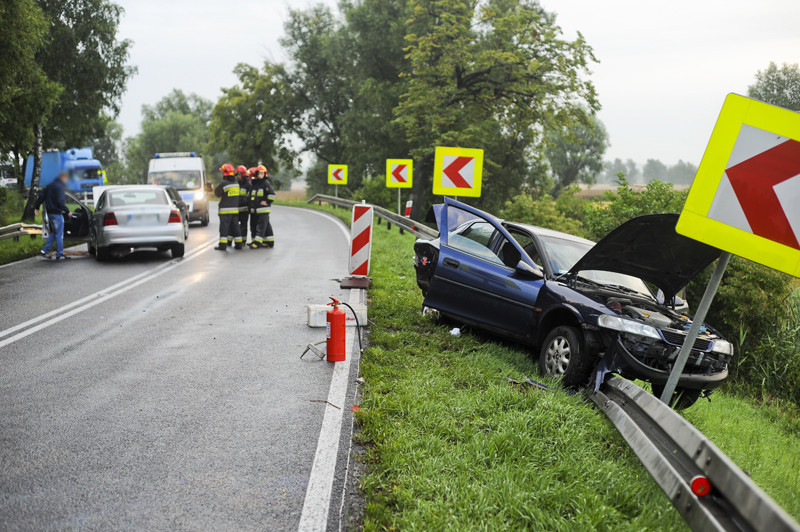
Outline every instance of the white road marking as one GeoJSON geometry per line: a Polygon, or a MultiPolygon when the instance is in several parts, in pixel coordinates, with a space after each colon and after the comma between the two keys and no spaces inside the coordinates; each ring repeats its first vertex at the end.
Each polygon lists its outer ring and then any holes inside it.
{"type": "Polygon", "coordinates": [[[190,261],[209,249],[219,239],[215,238],[197,248],[181,259],[171,261],[151,271],[141,273],[130,278],[49,312],[0,332],[0,337],[6,336],[21,329],[25,330],[0,342],[0,348],[4,347],[43,329],[60,322],[70,317],[126,292],[190,261]],[[43,322],[34,326],[30,326],[38,322],[43,322]]]}
{"type": "MultiPolygon", "coordinates": [[[[327,404],[319,437],[298,529],[301,532],[326,530],[331,500],[344,412],[351,362],[356,344],[354,327],[347,330],[347,353],[346,360],[335,364],[327,401],[342,408],[338,409],[327,404]]],[[[361,304],[365,299],[364,289],[351,289],[349,299],[350,305],[361,304]]]]}

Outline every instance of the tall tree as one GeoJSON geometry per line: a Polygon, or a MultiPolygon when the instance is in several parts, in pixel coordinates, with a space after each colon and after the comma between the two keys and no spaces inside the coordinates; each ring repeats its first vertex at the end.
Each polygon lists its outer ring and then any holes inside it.
{"type": "Polygon", "coordinates": [[[587,116],[585,122],[577,122],[561,131],[556,131],[548,133],[549,143],[545,151],[554,175],[557,179],[556,186],[556,192],[567,186],[580,182],[592,184],[597,181],[597,177],[603,168],[602,157],[608,145],[608,136],[604,126],[599,120],[591,116],[587,116]]]}
{"type": "Polygon", "coordinates": [[[418,160],[414,189],[416,216],[428,201],[432,170],[433,147],[437,145],[485,147],[483,205],[499,204],[526,181],[529,170],[525,162],[531,152],[542,145],[542,131],[569,127],[584,114],[580,104],[593,111],[598,108],[594,86],[584,78],[589,63],[594,61],[593,52],[580,35],[573,41],[563,39],[554,17],[533,0],[490,0],[486,2],[468,3],[461,0],[413,0],[413,14],[407,32],[408,85],[395,112],[397,125],[404,131],[413,157],[418,160]]]}
{"type": "Polygon", "coordinates": [[[642,170],[642,173],[646,183],[654,180],[665,181],[667,180],[667,166],[659,160],[653,159],[648,159],[642,170]]]}
{"type": "Polygon", "coordinates": [[[756,82],[748,88],[748,96],[780,107],[800,112],[800,68],[797,63],[793,64],[784,63],[780,68],[774,62],[770,62],[769,66],[756,74],[756,82]]]}
{"type": "Polygon", "coordinates": [[[234,162],[251,166],[261,161],[266,165],[271,175],[275,175],[278,167],[291,168],[295,165],[296,152],[290,148],[291,134],[299,124],[299,99],[293,94],[283,66],[266,62],[262,71],[245,64],[238,65],[234,71],[239,79],[239,85],[223,90],[223,95],[214,107],[210,124],[209,152],[226,152],[234,162]]]}
{"type": "Polygon", "coordinates": [[[667,171],[667,176],[666,180],[674,184],[689,185],[692,183],[697,172],[697,168],[694,164],[680,160],[674,165],[669,167],[667,171]]]}
{"type": "MultiPolygon", "coordinates": [[[[213,103],[194,94],[186,94],[179,90],[174,90],[152,106],[144,105],[142,111],[141,133],[128,140],[126,151],[126,174],[123,181],[136,183],[145,181],[149,162],[156,152],[199,152],[205,149],[209,140],[209,125],[213,103]]],[[[206,169],[211,172],[216,161],[213,157],[205,157],[206,169]]]]}
{"type": "Polygon", "coordinates": [[[34,133],[34,172],[23,219],[33,218],[33,208],[41,161],[40,152],[43,145],[60,148],[82,144],[85,140],[98,135],[106,124],[104,115],[116,116],[127,80],[136,70],[127,64],[131,40],[117,40],[117,31],[123,8],[109,0],[37,0],[50,22],[49,43],[37,53],[36,60],[49,80],[56,82],[64,89],[54,107],[46,129],[41,121],[32,125],[34,133]]]}
{"type": "MultiPolygon", "coordinates": [[[[6,154],[10,153],[16,177],[22,178],[21,162],[33,144],[33,124],[45,122],[61,90],[58,84],[49,80],[35,61],[36,54],[44,47],[47,41],[48,19],[34,0],[6,0],[0,4],[0,20],[8,21],[0,35],[0,153],[6,154]]],[[[21,191],[24,184],[20,178],[19,185],[21,191]]]]}

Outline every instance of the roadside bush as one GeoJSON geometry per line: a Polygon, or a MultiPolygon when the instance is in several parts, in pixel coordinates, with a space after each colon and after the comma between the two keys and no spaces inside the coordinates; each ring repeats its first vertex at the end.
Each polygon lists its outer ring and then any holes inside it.
{"type": "Polygon", "coordinates": [[[0,187],[0,225],[6,225],[16,223],[20,221],[21,216],[24,205],[24,198],[17,190],[4,188],[0,187]]]}
{"type": "Polygon", "coordinates": [[[522,193],[507,201],[498,215],[502,218],[522,223],[526,223],[572,234],[583,236],[585,232],[582,222],[567,216],[558,210],[556,201],[550,196],[546,194],[536,199],[528,193],[522,193]]]}
{"type": "Polygon", "coordinates": [[[365,200],[368,204],[377,205],[386,208],[394,212],[396,209],[396,190],[387,188],[384,178],[374,177],[372,178],[363,180],[359,188],[353,191],[351,199],[355,201],[365,200]]]}
{"type": "Polygon", "coordinates": [[[644,190],[638,192],[632,188],[620,172],[617,182],[619,186],[616,191],[610,191],[605,194],[601,202],[590,203],[586,206],[585,215],[586,230],[592,239],[599,240],[612,230],[629,219],[646,214],[661,213],[680,213],[688,192],[675,190],[673,184],[654,180],[647,184],[644,190]]]}

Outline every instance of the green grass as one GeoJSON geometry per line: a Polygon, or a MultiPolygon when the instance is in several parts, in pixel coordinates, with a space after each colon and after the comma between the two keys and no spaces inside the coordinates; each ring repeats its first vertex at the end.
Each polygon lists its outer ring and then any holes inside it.
{"type": "MultiPolygon", "coordinates": [[[[367,446],[368,471],[362,485],[367,501],[365,530],[486,530],[509,529],[554,530],[686,530],[684,522],[604,415],[577,395],[569,395],[556,384],[540,376],[526,350],[467,330],[455,338],[448,331],[454,325],[440,324],[420,315],[422,297],[416,285],[412,262],[414,236],[375,227],[372,254],[372,270],[370,347],[361,359],[361,374],[365,379],[364,396],[358,416],[360,441],[367,446]],[[504,377],[520,380],[526,376],[552,385],[551,391],[543,391],[511,385],[504,377]]],[[[761,403],[716,392],[711,403],[702,400],[684,414],[796,519],[800,517],[800,410],[790,403],[761,403]]],[[[349,210],[313,206],[349,221],[349,210]]]]}

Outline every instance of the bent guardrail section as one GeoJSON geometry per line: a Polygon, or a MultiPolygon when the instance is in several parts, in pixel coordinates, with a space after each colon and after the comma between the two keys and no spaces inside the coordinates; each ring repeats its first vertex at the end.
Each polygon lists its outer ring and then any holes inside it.
{"type": "Polygon", "coordinates": [[[38,235],[42,234],[41,226],[23,223],[18,223],[7,226],[0,227],[0,240],[11,238],[15,241],[18,241],[21,236],[28,235],[33,239],[38,235]]]}
{"type": "Polygon", "coordinates": [[[704,435],[681,416],[648,392],[629,381],[616,377],[607,379],[598,392],[590,394],[591,400],[603,411],[618,430],[648,471],[692,529],[696,531],[737,531],[800,532],[800,526],[704,435]],[[704,477],[710,482],[711,490],[707,495],[697,496],[691,488],[692,479],[704,477]]]}
{"type": "MultiPolygon", "coordinates": [[[[393,224],[402,229],[422,238],[434,239],[438,237],[438,231],[412,219],[394,213],[382,207],[373,205],[374,212],[378,217],[387,221],[387,228],[393,224]]],[[[336,206],[350,209],[353,205],[361,203],[355,201],[322,194],[317,194],[309,199],[307,203],[324,202],[336,206]]]]}

